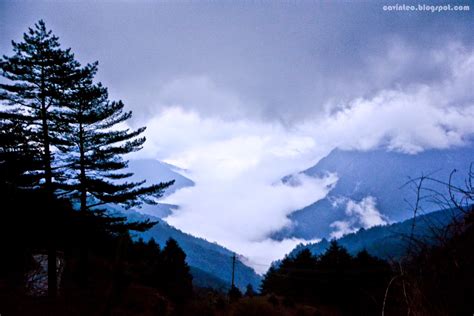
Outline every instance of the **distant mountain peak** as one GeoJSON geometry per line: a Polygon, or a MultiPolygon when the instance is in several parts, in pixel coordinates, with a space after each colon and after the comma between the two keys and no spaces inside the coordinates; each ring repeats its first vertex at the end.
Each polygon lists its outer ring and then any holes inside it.
{"type": "MultiPolygon", "coordinates": [[[[178,172],[183,170],[183,169],[155,159],[137,159],[129,161],[128,171],[132,172],[134,174],[131,178],[132,181],[146,180],[147,184],[152,184],[174,180],[175,181],[172,186],[165,190],[163,197],[169,196],[178,190],[187,187],[193,186],[196,184],[191,180],[178,172]]],[[[149,205],[145,204],[141,206],[140,210],[141,212],[155,216],[159,218],[163,218],[171,214],[174,209],[179,206],[159,202],[157,205],[149,205]]]]}

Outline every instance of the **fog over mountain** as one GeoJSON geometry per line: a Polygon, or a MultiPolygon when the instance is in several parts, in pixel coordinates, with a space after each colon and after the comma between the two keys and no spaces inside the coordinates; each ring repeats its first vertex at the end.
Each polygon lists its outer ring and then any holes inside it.
{"type": "MultiPolygon", "coordinates": [[[[99,80],[109,87],[112,99],[121,99],[135,114],[131,127],[146,125],[147,144],[131,159],[152,159],[171,164],[181,169],[177,171],[193,182],[194,186],[183,186],[164,197],[161,202],[179,207],[157,211],[170,224],[186,232],[221,244],[246,256],[254,267],[267,267],[272,260],[280,258],[300,242],[329,234],[334,230],[352,230],[352,225],[336,219],[317,234],[277,234],[291,229],[296,212],[322,200],[333,190],[337,190],[341,174],[327,173],[314,176],[303,173],[335,149],[358,151],[378,150],[417,157],[430,150],[450,150],[454,148],[472,148],[471,140],[474,133],[474,40],[472,12],[386,12],[381,1],[349,2],[220,2],[199,3],[140,1],[66,1],[1,1],[0,6],[0,54],[9,52],[11,39],[19,39],[22,32],[40,18],[44,19],[67,47],[71,46],[81,62],[100,61],[99,80]],[[293,182],[282,181],[287,175],[293,175],[293,182]]],[[[364,197],[350,204],[349,213],[356,215],[368,209],[372,222],[381,223],[396,219],[398,214],[377,215],[380,200],[364,197]]],[[[157,166],[155,171],[140,170],[150,180],[167,178],[157,166]]]]}

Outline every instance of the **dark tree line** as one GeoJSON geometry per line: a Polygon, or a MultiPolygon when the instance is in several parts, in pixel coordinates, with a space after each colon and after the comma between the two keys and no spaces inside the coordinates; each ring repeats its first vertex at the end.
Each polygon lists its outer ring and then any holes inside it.
{"type": "Polygon", "coordinates": [[[163,249],[152,239],[146,243],[140,238],[129,250],[128,256],[134,265],[132,272],[139,276],[140,281],[144,284],[157,288],[168,294],[175,302],[183,302],[192,295],[192,278],[189,267],[185,262],[185,254],[174,239],[169,239],[163,249]]]}
{"type": "Polygon", "coordinates": [[[295,302],[314,304],[324,304],[337,306],[351,315],[366,315],[380,313],[384,292],[392,273],[390,265],[385,261],[372,256],[364,250],[360,252],[355,256],[351,256],[346,249],[340,246],[336,241],[332,241],[326,252],[319,256],[315,256],[306,248],[293,257],[286,257],[279,265],[271,267],[264,278],[261,289],[263,294],[274,294],[284,296],[295,302]]]}
{"type": "Polygon", "coordinates": [[[472,312],[474,299],[474,251],[474,172],[472,164],[463,186],[453,185],[454,170],[448,181],[428,177],[414,178],[418,194],[411,229],[405,234],[399,234],[400,243],[404,244],[404,255],[399,259],[392,258],[389,263],[373,256],[364,250],[353,256],[335,241],[330,242],[328,249],[322,255],[316,256],[305,248],[295,255],[287,257],[279,263],[271,267],[265,276],[262,285],[262,293],[270,296],[271,302],[278,302],[277,296],[284,296],[284,302],[297,302],[310,304],[314,306],[326,305],[337,307],[343,314],[350,315],[466,315],[472,312]],[[451,219],[448,225],[431,218],[425,233],[417,234],[415,225],[416,214],[421,208],[421,202],[427,201],[437,203],[442,211],[451,219]],[[435,191],[429,186],[430,182],[444,185],[447,192],[435,191]]]}
{"type": "MultiPolygon", "coordinates": [[[[114,254],[118,261],[124,258],[122,245],[124,240],[129,240],[129,230],[146,230],[155,223],[145,222],[129,222],[123,217],[113,217],[106,211],[109,204],[127,207],[138,206],[142,203],[153,203],[173,182],[146,185],[145,181],[131,182],[127,180],[133,174],[126,171],[128,162],[123,155],[140,150],[146,138],[142,136],[145,127],[134,130],[121,127],[133,114],[125,110],[122,101],[110,101],[105,86],[94,81],[98,68],[97,62],[83,66],[77,61],[71,50],[62,48],[57,38],[41,19],[36,25],[25,33],[21,42],[12,42],[13,55],[0,58],[0,72],[3,77],[0,81],[0,167],[1,215],[2,277],[17,285],[22,284],[25,271],[31,267],[33,252],[47,250],[48,262],[48,290],[51,297],[56,296],[58,285],[58,251],[78,262],[77,272],[81,281],[87,283],[89,254],[102,245],[101,252],[111,245],[120,250],[120,255],[114,254]]],[[[184,254],[175,242],[170,241],[162,252],[157,248],[152,251],[167,259],[162,261],[168,271],[167,275],[173,275],[170,269],[173,264],[182,269],[177,275],[190,276],[184,265],[184,254]]]]}

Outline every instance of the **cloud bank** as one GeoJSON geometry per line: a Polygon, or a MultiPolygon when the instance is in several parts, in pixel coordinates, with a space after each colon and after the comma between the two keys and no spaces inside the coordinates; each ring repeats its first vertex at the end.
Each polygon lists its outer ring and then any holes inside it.
{"type": "MultiPolygon", "coordinates": [[[[445,61],[449,67],[449,76],[430,84],[415,83],[402,89],[383,89],[370,98],[357,98],[345,104],[330,108],[322,115],[290,126],[276,121],[265,121],[246,118],[204,115],[177,104],[167,107],[146,123],[148,141],[141,155],[160,159],[188,170],[186,175],[196,182],[196,187],[182,189],[167,198],[166,202],[180,205],[166,220],[171,224],[190,233],[218,242],[248,257],[255,267],[263,266],[278,258],[302,241],[291,239],[279,243],[267,238],[272,233],[292,224],[287,217],[292,212],[322,199],[337,183],[337,175],[332,174],[320,179],[312,178],[298,173],[314,164],[336,147],[345,149],[368,150],[379,147],[412,154],[431,148],[446,148],[468,144],[474,132],[474,96],[470,85],[474,80],[474,53],[461,46],[453,45],[432,55],[445,61]],[[285,183],[280,179],[293,173],[292,181],[285,183]]],[[[367,228],[387,221],[376,208],[376,201],[370,196],[359,202],[347,201],[346,214],[352,219],[333,223],[335,230],[332,237],[337,237],[361,227],[367,228]]],[[[238,110],[240,99],[227,96],[226,91],[215,91],[209,94],[210,102],[235,102],[234,108],[238,110]]],[[[207,80],[202,78],[196,81],[203,89],[199,94],[217,87],[207,80]]],[[[205,93],[195,100],[205,100],[205,93]]],[[[175,89],[165,88],[169,93],[175,89]]]]}

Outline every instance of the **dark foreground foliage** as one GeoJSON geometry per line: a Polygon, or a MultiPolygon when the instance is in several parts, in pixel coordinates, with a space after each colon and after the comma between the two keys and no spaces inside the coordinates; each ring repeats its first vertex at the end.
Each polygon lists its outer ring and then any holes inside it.
{"type": "Polygon", "coordinates": [[[342,310],[355,315],[362,315],[375,314],[381,310],[384,290],[390,279],[392,272],[389,263],[369,255],[366,251],[362,251],[353,258],[343,247],[339,246],[336,241],[332,241],[326,253],[320,256],[313,256],[309,250],[303,250],[295,256],[285,258],[279,266],[270,268],[262,284],[262,293],[281,295],[293,301],[316,305],[320,304],[336,306],[342,310]]]}
{"type": "Polygon", "coordinates": [[[130,222],[124,217],[110,216],[105,209],[109,204],[127,207],[154,202],[172,182],[144,185],[145,181],[133,182],[127,181],[133,174],[124,171],[129,163],[123,155],[140,150],[146,138],[140,136],[146,128],[140,128],[134,131],[117,127],[131,117],[132,113],[125,111],[123,103],[109,101],[106,87],[93,81],[97,70],[97,63],[81,66],[69,49],[62,49],[58,39],[41,20],[24,34],[22,42],[12,42],[13,55],[0,58],[0,142],[0,260],[0,314],[11,315],[53,314],[110,315],[133,288],[149,288],[176,304],[186,301],[191,295],[192,281],[184,253],[175,241],[170,239],[162,251],[156,243],[133,242],[129,232],[149,230],[155,223],[148,221],[130,222]]]}
{"type": "MultiPolygon", "coordinates": [[[[15,221],[22,224],[9,229],[2,224],[2,238],[1,242],[2,256],[0,263],[0,313],[7,315],[97,315],[118,314],[135,315],[144,310],[151,310],[155,312],[180,305],[189,300],[192,294],[192,278],[185,260],[185,254],[174,240],[170,239],[162,250],[153,240],[146,243],[140,240],[134,242],[127,231],[132,227],[123,223],[121,219],[107,217],[106,214],[85,219],[81,217],[81,213],[73,209],[63,201],[45,204],[38,192],[33,194],[19,196],[13,212],[4,213],[10,224],[15,221]],[[58,240],[57,245],[59,264],[58,296],[53,300],[45,296],[48,285],[40,282],[46,273],[38,259],[43,254],[49,239],[47,235],[56,226],[37,212],[37,208],[46,205],[57,208],[56,223],[61,223],[60,230],[53,230],[58,240]],[[86,244],[88,248],[87,275],[83,273],[82,251],[86,244]],[[87,240],[82,239],[87,230],[87,240]]],[[[134,223],[136,229],[141,223],[134,223]]]]}
{"type": "MultiPolygon", "coordinates": [[[[433,246],[423,246],[414,253],[409,255],[404,263],[399,266],[397,278],[387,294],[388,298],[398,297],[400,312],[415,315],[472,315],[474,308],[474,210],[471,206],[469,211],[451,227],[455,227],[455,232],[448,238],[433,246]]],[[[389,310],[395,306],[387,306],[389,310]]]]}

